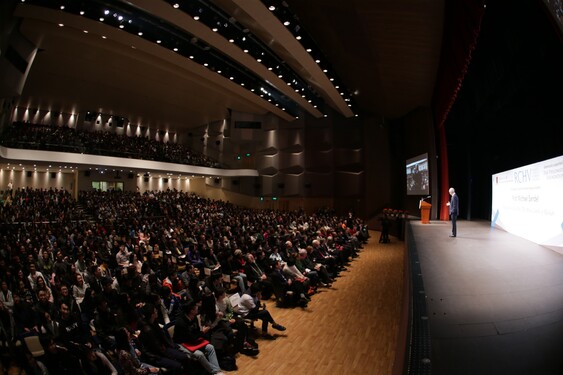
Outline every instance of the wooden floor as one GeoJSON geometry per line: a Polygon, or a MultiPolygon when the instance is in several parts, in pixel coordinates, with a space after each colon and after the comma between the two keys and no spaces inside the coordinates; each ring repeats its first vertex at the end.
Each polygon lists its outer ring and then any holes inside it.
{"type": "MultiPolygon", "coordinates": [[[[268,308],[277,322],[287,327],[287,332],[270,331],[277,334],[277,339],[272,341],[258,340],[260,347],[260,354],[255,358],[242,355],[237,356],[238,371],[231,373],[242,374],[295,375],[308,374],[365,374],[376,375],[391,374],[395,358],[402,300],[404,243],[392,238],[391,244],[378,244],[379,232],[371,231],[370,241],[337,280],[330,289],[323,288],[314,296],[306,309],[298,308],[281,309],[275,307],[274,302],[266,302],[268,308]]],[[[255,325],[259,332],[260,322],[255,325]]]]}

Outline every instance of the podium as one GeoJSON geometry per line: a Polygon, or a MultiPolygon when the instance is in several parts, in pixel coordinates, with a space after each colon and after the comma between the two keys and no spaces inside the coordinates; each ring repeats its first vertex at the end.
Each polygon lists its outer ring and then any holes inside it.
{"type": "Polygon", "coordinates": [[[421,223],[424,224],[429,224],[430,222],[430,213],[432,205],[423,200],[420,204],[421,216],[421,223]]]}

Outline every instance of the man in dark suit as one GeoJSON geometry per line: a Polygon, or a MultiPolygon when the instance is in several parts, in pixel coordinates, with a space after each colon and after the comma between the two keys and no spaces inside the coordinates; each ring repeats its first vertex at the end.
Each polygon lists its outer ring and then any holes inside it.
{"type": "Polygon", "coordinates": [[[452,221],[452,232],[450,236],[451,237],[456,237],[457,233],[457,229],[456,225],[457,217],[459,213],[459,200],[454,188],[450,188],[449,193],[451,196],[450,202],[446,203],[449,207],[450,216],[452,221]]]}

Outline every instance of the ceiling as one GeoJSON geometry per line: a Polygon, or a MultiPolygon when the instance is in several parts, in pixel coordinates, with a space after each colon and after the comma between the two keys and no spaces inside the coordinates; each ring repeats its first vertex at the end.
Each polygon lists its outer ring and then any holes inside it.
{"type": "MultiPolygon", "coordinates": [[[[162,46],[105,24],[57,10],[48,9],[23,3],[17,6],[16,15],[23,18],[20,31],[40,48],[31,69],[18,105],[32,107],[50,107],[69,113],[95,111],[127,117],[132,123],[177,132],[224,118],[228,109],[251,113],[273,113],[289,121],[295,118],[230,80],[162,46]]],[[[440,56],[444,2],[432,0],[363,1],[359,0],[285,0],[301,24],[313,38],[348,91],[353,93],[354,107],[349,108],[329,80],[280,21],[273,18],[264,4],[257,0],[216,0],[215,4],[230,14],[259,38],[321,95],[327,104],[345,117],[371,115],[398,118],[419,107],[430,105],[440,56]]],[[[324,115],[288,87],[264,66],[228,41],[161,0],[131,0],[132,4],[191,33],[239,63],[298,103],[304,111],[315,117],[324,115]]]]}

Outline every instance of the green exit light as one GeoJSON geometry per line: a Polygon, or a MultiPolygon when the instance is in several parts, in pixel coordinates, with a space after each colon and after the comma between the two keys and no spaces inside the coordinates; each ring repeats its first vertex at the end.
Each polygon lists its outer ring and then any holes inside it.
{"type": "Polygon", "coordinates": [[[251,155],[252,154],[248,153],[247,152],[246,157],[250,157],[251,155]]]}
{"type": "Polygon", "coordinates": [[[274,201],[277,200],[277,197],[272,197],[272,201],[273,199],[274,201]]]}

